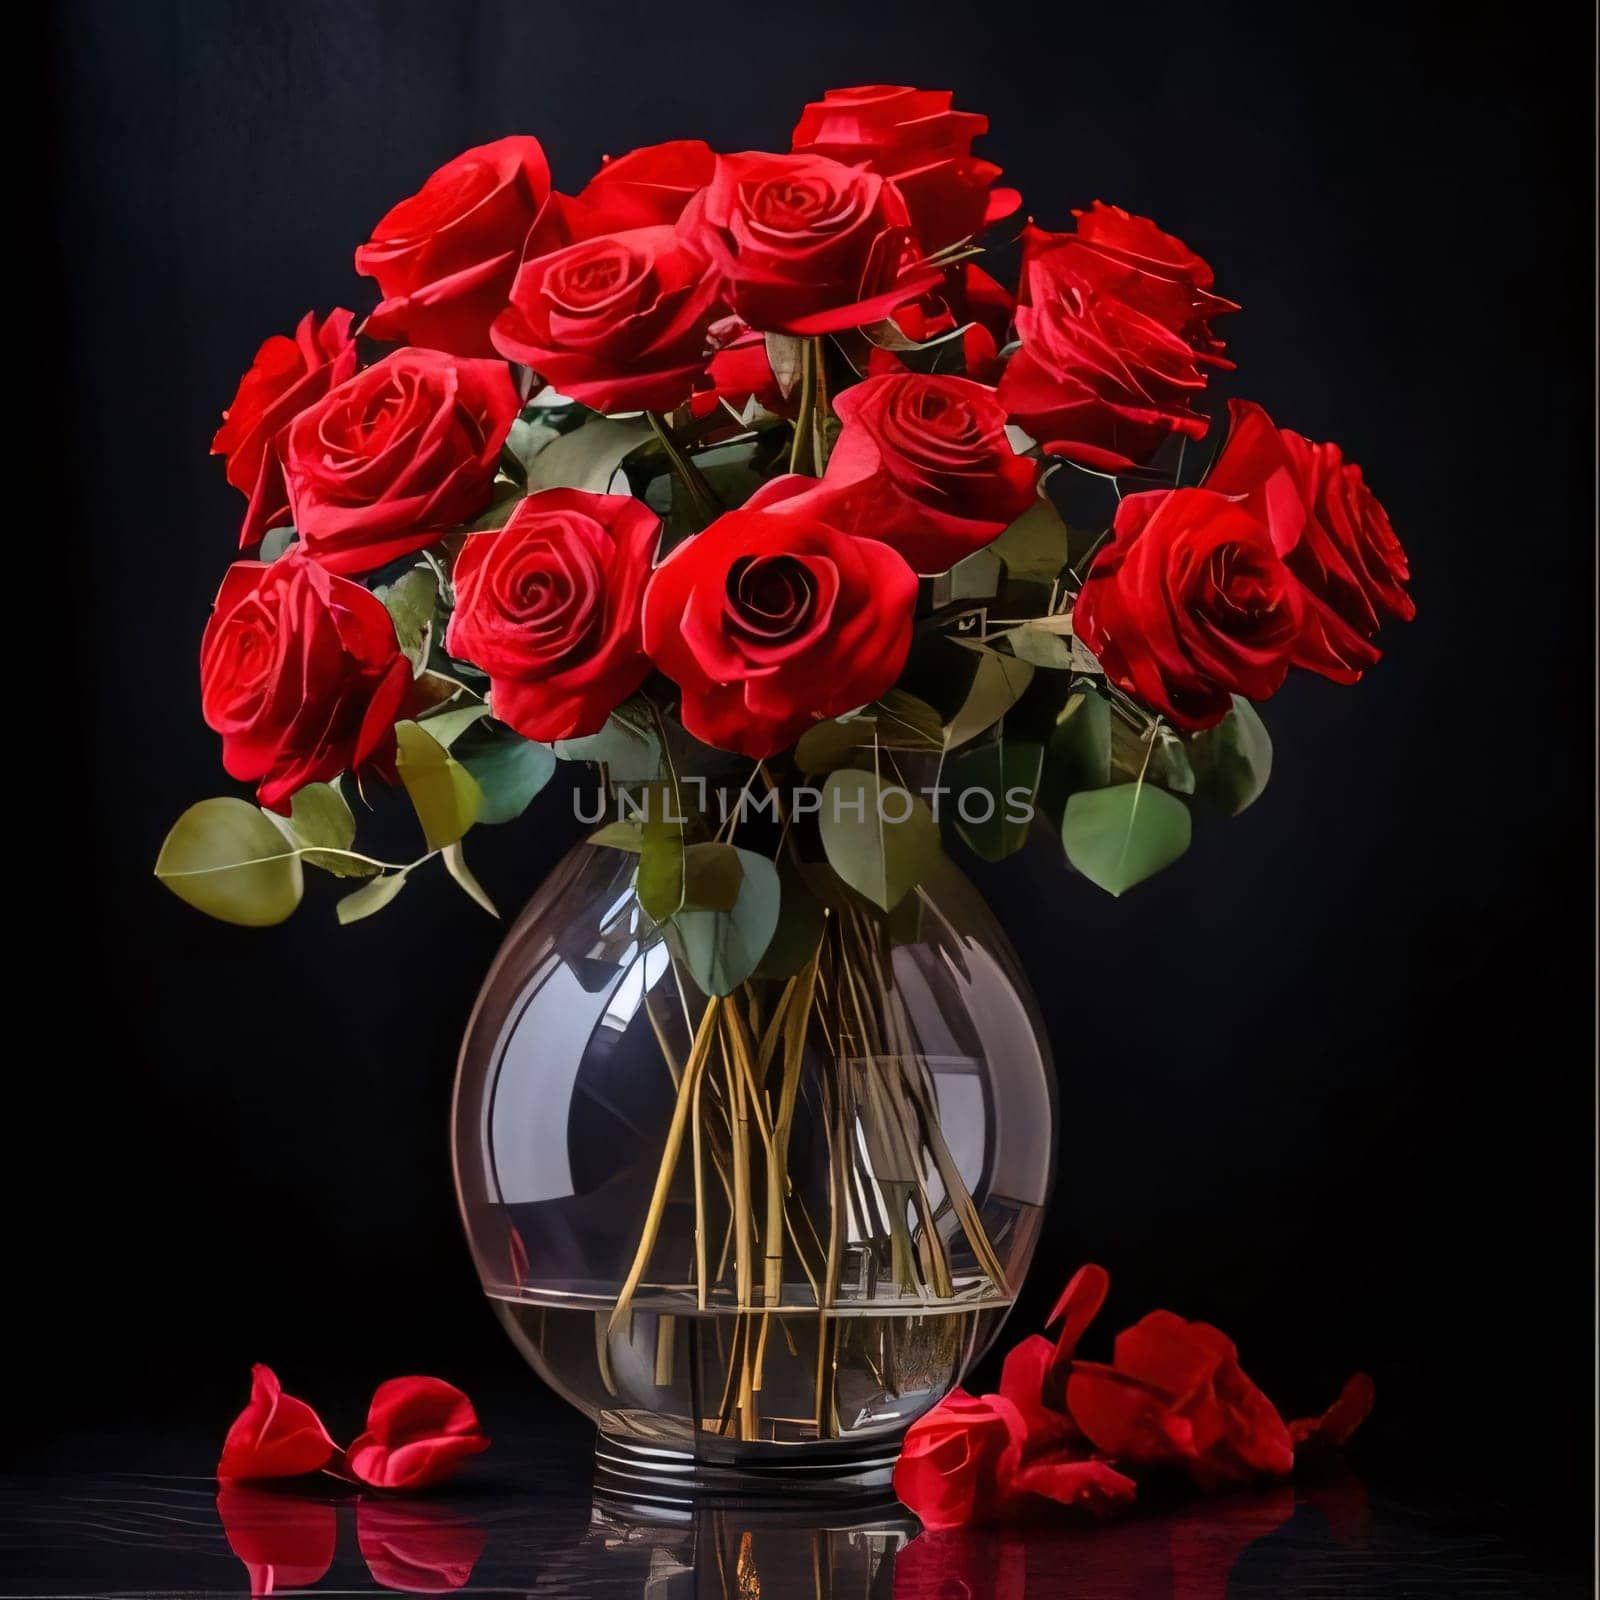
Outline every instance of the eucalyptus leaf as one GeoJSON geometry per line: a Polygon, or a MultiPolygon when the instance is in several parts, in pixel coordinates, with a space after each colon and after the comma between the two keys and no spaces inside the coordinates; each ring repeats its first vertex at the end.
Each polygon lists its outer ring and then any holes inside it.
{"type": "Polygon", "coordinates": [[[826,922],[825,908],[795,864],[786,857],[779,866],[781,892],[779,916],[775,931],[755,970],[755,975],[762,978],[785,980],[801,972],[817,952],[826,922]]]}
{"type": "Polygon", "coordinates": [[[459,841],[446,847],[441,853],[446,869],[459,886],[483,909],[498,920],[499,913],[493,902],[469,868],[465,859],[463,847],[459,841]]]}
{"type": "Polygon", "coordinates": [[[462,733],[488,715],[489,707],[481,702],[437,712],[421,720],[420,724],[443,748],[450,749],[462,733]]]}
{"type": "Polygon", "coordinates": [[[586,843],[598,847],[618,849],[629,853],[638,854],[642,848],[642,829],[637,822],[614,821],[606,824],[587,837],[586,843]]]}
{"type": "Polygon", "coordinates": [[[725,843],[698,843],[687,846],[684,852],[684,903],[686,907],[699,910],[730,911],[735,907],[742,881],[743,871],[738,849],[725,843]]]}
{"type": "Polygon", "coordinates": [[[804,360],[805,341],[800,336],[771,332],[765,334],[765,346],[769,364],[780,393],[786,398],[794,393],[799,384],[804,360]]]}
{"type": "Polygon", "coordinates": [[[1061,833],[1068,861],[1087,878],[1116,897],[1173,862],[1188,849],[1191,833],[1190,813],[1182,801],[1148,783],[1127,783],[1073,794],[1066,804],[1061,833]]]}
{"type": "Polygon", "coordinates": [[[587,761],[604,764],[612,782],[628,782],[657,778],[663,770],[661,745],[653,730],[619,713],[613,713],[599,733],[581,738],[556,741],[552,747],[554,754],[562,761],[587,761]]]}
{"type": "Polygon", "coordinates": [[[268,528],[262,539],[257,556],[261,561],[270,563],[276,560],[286,552],[296,540],[296,529],[292,526],[268,528]]]}
{"type": "Polygon", "coordinates": [[[1000,719],[1020,698],[1032,680],[1035,670],[1033,664],[990,651],[979,653],[977,669],[963,704],[945,726],[944,743],[947,750],[953,749],[982,733],[1000,719]]]}
{"type": "Polygon", "coordinates": [[[1270,778],[1273,754],[1271,737],[1253,705],[1243,697],[1234,695],[1232,707],[1220,723],[1189,738],[1187,748],[1192,768],[1196,798],[1229,815],[1238,815],[1260,797],[1270,778]]]}
{"type": "MultiPolygon", "coordinates": [[[[476,820],[483,825],[498,825],[520,817],[556,771],[556,757],[547,745],[525,739],[506,728],[487,728],[479,721],[456,735],[450,749],[478,785],[482,796],[476,820]]],[[[423,726],[431,728],[432,719],[423,726]]]]}
{"type": "Polygon", "coordinates": [[[950,814],[960,835],[981,859],[994,862],[1015,853],[1026,842],[1041,775],[1043,746],[1034,741],[1004,738],[970,748],[952,758],[945,769],[952,800],[950,814]],[[1013,792],[1026,795],[1026,805],[1013,802],[1013,792]]]}
{"type": "Polygon", "coordinates": [[[303,873],[299,853],[276,824],[254,806],[239,798],[226,797],[200,801],[184,812],[167,835],[156,862],[155,876],[183,901],[216,919],[243,926],[262,927],[281,923],[296,909],[303,895],[303,873]]]}
{"type": "Polygon", "coordinates": [[[529,463],[527,486],[530,494],[549,488],[570,488],[605,494],[625,457],[654,436],[643,418],[621,419],[594,416],[575,429],[546,444],[529,463]]]}
{"type": "Polygon", "coordinates": [[[675,785],[667,782],[641,785],[628,800],[628,809],[638,820],[641,830],[641,847],[636,877],[636,893],[643,910],[658,924],[666,922],[685,902],[685,855],[683,837],[684,819],[675,785]]]}
{"type": "Polygon", "coordinates": [[[1112,710],[1104,697],[1089,690],[1078,690],[1068,698],[1046,742],[1040,793],[1040,809],[1059,822],[1069,796],[1079,791],[1103,788],[1111,782],[1112,710]]]}
{"type": "Polygon", "coordinates": [[[1041,496],[1025,513],[1006,528],[988,548],[1004,564],[1007,575],[1011,580],[1051,584],[1060,576],[1067,563],[1068,551],[1068,528],[1053,503],[1041,496]]]}
{"type": "Polygon", "coordinates": [[[543,451],[562,437],[561,430],[553,426],[545,416],[535,411],[533,416],[519,416],[512,424],[503,447],[504,453],[512,458],[526,483],[535,460],[543,451]]]}
{"type": "Polygon", "coordinates": [[[1055,619],[1042,619],[1011,628],[1001,636],[1018,659],[1049,670],[1071,671],[1075,667],[1070,633],[1049,624],[1055,619]]]}
{"type": "Polygon", "coordinates": [[[917,883],[940,852],[939,827],[924,801],[900,786],[884,783],[876,774],[858,769],[842,769],[831,774],[824,786],[818,822],[825,853],[832,868],[847,885],[887,912],[917,883]]]}
{"type": "Polygon", "coordinates": [[[761,853],[736,848],[742,874],[736,899],[729,911],[680,909],[666,928],[669,944],[704,994],[716,996],[730,995],[753,974],[771,942],[779,922],[781,902],[780,878],[773,862],[761,853]]]}
{"type": "Polygon", "coordinates": [[[396,724],[397,768],[430,850],[438,850],[459,840],[476,821],[483,802],[483,792],[472,774],[417,722],[403,721],[396,724]]]}
{"type": "Polygon", "coordinates": [[[431,637],[431,627],[438,596],[438,581],[432,569],[425,565],[409,569],[385,589],[377,591],[393,621],[399,646],[416,671],[420,671],[425,662],[431,637]]]}
{"type": "Polygon", "coordinates": [[[402,871],[383,875],[340,899],[335,908],[337,919],[342,926],[364,919],[387,906],[404,888],[409,874],[402,871]]]}
{"type": "Polygon", "coordinates": [[[336,784],[313,783],[301,788],[292,798],[289,828],[296,842],[305,846],[302,862],[340,877],[370,877],[379,870],[375,865],[343,853],[351,850],[358,826],[350,807],[336,784]]]}

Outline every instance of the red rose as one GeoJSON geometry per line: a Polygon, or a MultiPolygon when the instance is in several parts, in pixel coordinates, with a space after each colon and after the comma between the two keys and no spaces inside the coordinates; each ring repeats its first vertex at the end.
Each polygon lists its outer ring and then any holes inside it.
{"type": "Polygon", "coordinates": [[[469,149],[435,172],[418,192],[393,207],[374,228],[371,240],[355,252],[356,272],[376,279],[384,298],[369,317],[362,330],[380,340],[403,341],[464,356],[491,356],[490,324],[505,304],[526,237],[550,191],[549,167],[538,140],[518,135],[469,149]]]}
{"type": "Polygon", "coordinates": [[[1273,1405],[1240,1369],[1234,1344],[1211,1325],[1188,1321],[1168,1311],[1155,1311],[1116,1337],[1113,1366],[1076,1362],[1068,1381],[1066,1401],[1073,1420],[1099,1450],[1128,1465],[1181,1467],[1201,1489],[1214,1489],[1290,1473],[1294,1454],[1288,1431],[1273,1405]]]}
{"type": "Polygon", "coordinates": [[[253,1365],[251,1399],[228,1430],[215,1475],[224,1482],[258,1480],[301,1475],[319,1470],[335,1452],[335,1446],[317,1414],[307,1403],[285,1394],[275,1373],[263,1364],[253,1365]]]}
{"type": "Polygon", "coordinates": [[[828,462],[825,481],[831,488],[871,482],[874,535],[900,552],[918,573],[941,573],[994,538],[1033,502],[1037,463],[1014,454],[1006,435],[1006,416],[992,389],[963,378],[904,372],[874,377],[840,392],[833,404],[844,426],[828,462]]]}
{"type": "Polygon", "coordinates": [[[348,1447],[345,1460],[351,1473],[361,1481],[383,1489],[412,1490],[432,1485],[452,1475],[463,1460],[488,1448],[491,1440],[483,1433],[471,1401],[459,1388],[433,1377],[409,1376],[387,1380],[376,1390],[368,1412],[367,1430],[348,1447]]]}
{"type": "Polygon", "coordinates": [[[1206,477],[1206,487],[1239,498],[1268,525],[1276,549],[1306,591],[1305,626],[1295,652],[1295,663],[1342,683],[1354,683],[1381,655],[1371,641],[1380,629],[1380,612],[1409,621],[1416,609],[1404,589],[1410,568],[1383,508],[1367,487],[1358,466],[1345,463],[1336,444],[1314,444],[1292,430],[1277,430],[1262,407],[1249,402],[1231,401],[1228,440],[1206,477]]]}
{"type": "Polygon", "coordinates": [[[206,723],[222,736],[224,768],[237,780],[258,782],[259,803],[287,815],[289,798],[304,785],[376,762],[381,771],[393,753],[393,726],[407,698],[413,671],[398,647],[392,620],[380,601],[361,585],[328,573],[296,545],[273,563],[246,561],[233,564],[223,581],[201,647],[202,707],[206,723]]]}
{"type": "Polygon", "coordinates": [[[798,153],[819,155],[850,166],[863,166],[895,181],[909,208],[912,226],[925,251],[933,252],[973,235],[1016,210],[1021,198],[1014,189],[991,189],[1001,169],[972,155],[971,142],[989,129],[986,116],[951,109],[952,93],[896,86],[874,85],[827,91],[822,100],[807,105],[793,133],[792,148],[798,153]]]}
{"type": "Polygon", "coordinates": [[[1115,213],[1110,221],[1091,213],[1089,235],[1052,235],[1030,227],[1025,234],[1016,323],[1021,346],[1010,359],[998,390],[1008,413],[1050,452],[1097,471],[1120,472],[1147,460],[1175,430],[1199,439],[1208,425],[1191,404],[1207,385],[1202,367],[1219,361],[1206,318],[1232,306],[1209,294],[1197,280],[1210,281],[1209,268],[1192,256],[1193,265],[1136,258],[1127,246],[1130,235],[1155,253],[1159,241],[1184,249],[1145,220],[1115,213]]]}
{"type": "Polygon", "coordinates": [[[513,283],[510,306],[496,320],[492,334],[497,349],[510,359],[526,364],[563,394],[599,411],[670,410],[686,400],[706,361],[709,328],[720,312],[717,281],[703,250],[669,226],[649,226],[601,236],[525,261],[513,283]]]}
{"type": "Polygon", "coordinates": [[[747,331],[734,322],[732,334],[717,328],[713,336],[724,341],[697,379],[690,399],[691,413],[697,420],[709,415],[725,402],[741,419],[751,399],[773,415],[791,415],[798,397],[784,395],[773,370],[764,335],[747,331]]]}
{"type": "Polygon", "coordinates": [[[521,500],[503,529],[469,535],[454,567],[456,605],[445,640],[449,652],[489,673],[494,714],[529,739],[552,740],[597,733],[612,710],[641,684],[650,669],[641,641],[640,607],[659,535],[659,520],[642,502],[628,497],[554,488],[521,500]]]}
{"type": "Polygon", "coordinates": [[[575,199],[575,205],[604,221],[602,231],[611,232],[676,222],[693,195],[710,181],[717,159],[712,149],[701,140],[677,140],[638,149],[606,162],[575,199]]]}
{"type": "Polygon", "coordinates": [[[940,281],[941,273],[918,268],[907,206],[894,184],[874,173],[815,156],[748,153],[719,157],[710,184],[693,199],[680,220],[680,229],[703,243],[721,273],[734,310],[754,329],[812,335],[866,325],[885,319],[896,306],[929,290],[940,281]]]}
{"type": "Polygon", "coordinates": [[[1208,489],[1179,489],[1130,495],[1119,503],[1111,542],[1097,554],[1074,608],[1074,628],[1113,682],[1187,731],[1210,726],[1225,716],[1235,692],[1257,702],[1277,691],[1286,676],[1302,625],[1301,588],[1278,557],[1266,526],[1245,508],[1208,489]]]}
{"type": "Polygon", "coordinates": [[[888,546],[841,533],[809,507],[771,505],[789,491],[792,480],[779,479],[673,551],[651,578],[644,604],[644,644],[652,660],[681,686],[683,726],[709,744],[759,760],[787,746],[812,722],[864,705],[891,687],[909,651],[917,582],[909,566],[888,546]]]}
{"type": "Polygon", "coordinates": [[[226,456],[226,480],[245,494],[249,502],[240,536],[241,549],[257,543],[270,527],[289,522],[289,502],[279,451],[281,436],[299,412],[356,371],[357,351],[350,330],[353,313],[336,307],[319,326],[315,314],[308,311],[291,337],[276,334],[264,341],[244,376],[213,440],[210,453],[226,456]]]}
{"type": "Polygon", "coordinates": [[[347,380],[299,415],[287,432],[284,459],[296,529],[307,550],[334,573],[365,572],[434,542],[441,533],[471,518],[486,505],[502,445],[521,405],[507,366],[501,361],[461,360],[434,350],[402,349],[347,380]]]}
{"type": "Polygon", "coordinates": [[[1003,1458],[1012,1450],[1013,1432],[1005,1408],[958,1387],[910,1427],[892,1477],[895,1494],[933,1531],[994,1519],[1004,1495],[1000,1469],[1003,1458]]]}

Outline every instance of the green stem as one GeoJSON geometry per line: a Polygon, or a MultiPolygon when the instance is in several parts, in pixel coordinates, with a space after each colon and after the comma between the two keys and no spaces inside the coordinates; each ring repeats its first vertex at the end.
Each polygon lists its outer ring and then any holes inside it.
{"type": "Polygon", "coordinates": [[[686,489],[703,524],[707,524],[721,514],[723,508],[704,475],[684,450],[664,418],[658,413],[647,411],[645,415],[651,428],[666,454],[672,469],[686,489]]]}

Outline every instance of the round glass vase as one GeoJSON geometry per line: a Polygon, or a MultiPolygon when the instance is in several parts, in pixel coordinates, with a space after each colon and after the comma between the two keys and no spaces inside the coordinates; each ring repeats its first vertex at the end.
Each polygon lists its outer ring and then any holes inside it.
{"type": "Polygon", "coordinates": [[[559,865],[513,926],[482,988],[461,1049],[452,1125],[459,1201],[482,1286],[514,1341],[541,1378],[598,1425],[597,1474],[633,1494],[725,1485],[742,1493],[767,1481],[863,1488],[886,1482],[905,1429],[956,1385],[997,1333],[1029,1264],[1054,1175],[1054,1077],[1042,1029],[1015,955],[979,894],[945,861],[888,916],[854,901],[822,910],[789,975],[755,976],[725,997],[703,995],[632,891],[633,855],[580,844],[559,865]]]}

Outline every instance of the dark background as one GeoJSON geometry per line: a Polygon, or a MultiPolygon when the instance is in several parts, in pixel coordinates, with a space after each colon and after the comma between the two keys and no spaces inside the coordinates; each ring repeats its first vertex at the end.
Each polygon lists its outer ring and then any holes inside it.
{"type": "MultiPolygon", "coordinates": [[[[46,872],[38,992],[13,1002],[11,1076],[45,1104],[10,1121],[13,1168],[35,1169],[11,1232],[36,1263],[26,1319],[39,1343],[13,1377],[64,1465],[83,1460],[76,1430],[225,1426],[262,1359],[348,1431],[379,1377],[432,1370],[471,1388],[490,1422],[556,1405],[523,1371],[479,1297],[454,1213],[445,1136],[454,1048],[501,931],[438,875],[375,920],[341,931],[320,883],[291,927],[259,933],[209,923],[160,889],[149,872],[166,827],[195,798],[232,791],[198,711],[197,641],[243,508],[206,446],[256,343],[311,308],[372,303],[349,258],[375,218],[460,148],[513,131],[536,132],[569,191],[609,152],[694,134],[720,148],[783,147],[802,102],[830,86],[879,80],[945,86],[993,121],[986,148],[1047,227],[1097,196],[1150,215],[1202,251],[1243,310],[1225,329],[1240,370],[1216,384],[1361,460],[1412,557],[1419,614],[1357,690],[1300,675],[1266,709],[1278,760],[1266,797],[1239,822],[1205,828],[1181,865],[1115,903],[1040,850],[979,874],[1035,979],[1059,1062],[1064,1127],[1052,1227],[1012,1333],[1029,1330],[1082,1259],[1110,1267],[1113,1328],[1160,1304],[1215,1321],[1238,1339],[1246,1366],[1291,1413],[1321,1406],[1354,1366],[1376,1374],[1380,1403],[1362,1450],[1367,1470],[1491,1482],[1533,1502],[1587,1501],[1593,1414],[1591,98],[1591,39],[1544,5],[954,4],[668,6],[75,0],[13,69],[50,77],[43,298],[14,316],[45,348],[46,396],[28,469],[51,510],[12,514],[12,607],[44,622],[40,652],[13,685],[12,773],[31,800],[12,850],[46,872]],[[22,679],[56,683],[46,710],[22,679]]],[[[471,843],[481,877],[505,907],[519,905],[575,833],[560,796],[471,843]]]]}

